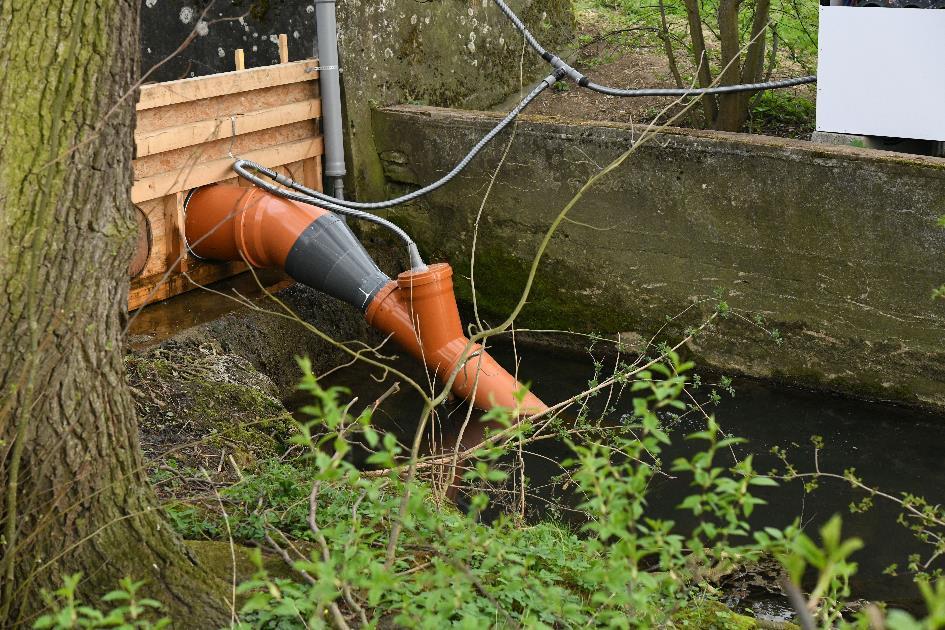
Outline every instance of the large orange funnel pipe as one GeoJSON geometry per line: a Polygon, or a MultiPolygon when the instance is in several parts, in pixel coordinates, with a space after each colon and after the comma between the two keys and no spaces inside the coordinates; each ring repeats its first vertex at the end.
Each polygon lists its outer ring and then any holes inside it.
{"type": "MultiPolygon", "coordinates": [[[[337,216],[325,210],[285,199],[260,189],[218,184],[198,189],[189,196],[186,208],[186,235],[191,252],[202,258],[221,260],[246,260],[254,266],[282,268],[297,281],[344,300],[363,310],[370,325],[390,335],[445,382],[456,370],[452,393],[482,409],[500,406],[517,409],[520,416],[545,410],[547,405],[529,392],[519,404],[516,396],[523,386],[477,344],[470,346],[463,332],[453,292],[451,268],[446,264],[434,264],[424,270],[405,271],[394,281],[382,273],[347,226],[337,216]]],[[[485,427],[478,424],[468,430],[462,441],[470,446],[479,442],[485,427]]]]}

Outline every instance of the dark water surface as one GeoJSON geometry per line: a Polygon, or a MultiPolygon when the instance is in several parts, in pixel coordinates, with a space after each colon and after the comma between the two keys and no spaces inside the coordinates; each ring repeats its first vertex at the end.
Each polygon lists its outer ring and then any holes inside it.
{"type": "MultiPolygon", "coordinates": [[[[720,404],[709,406],[724,431],[750,440],[735,447],[738,458],[754,453],[756,470],[766,472],[781,463],[769,452],[774,445],[790,449],[790,461],[802,472],[814,470],[811,435],[823,436],[825,447],[820,454],[821,471],[839,473],[853,466],[866,483],[897,496],[904,491],[919,494],[934,504],[945,502],[945,460],[943,456],[945,417],[889,404],[859,400],[779,386],[743,378],[735,378],[735,397],[723,392],[720,404]]],[[[757,509],[751,520],[755,526],[785,526],[798,517],[815,540],[817,527],[837,512],[844,516],[844,537],[859,536],[867,546],[853,557],[861,567],[853,583],[854,597],[887,602],[910,609],[919,609],[917,592],[909,577],[883,575],[883,569],[894,563],[905,567],[909,554],[925,550],[896,520],[898,507],[877,498],[875,507],[866,513],[850,514],[848,504],[863,497],[842,481],[822,480],[816,490],[806,495],[799,481],[758,492],[770,503],[757,509]]],[[[584,390],[595,369],[589,356],[519,346],[521,379],[532,382],[532,389],[550,405],[584,390]]],[[[533,454],[526,458],[526,473],[538,496],[529,507],[532,518],[546,517],[546,499],[563,498],[551,479],[562,471],[553,463],[570,456],[564,445],[550,440],[533,445],[533,454]]],[[[684,532],[693,522],[675,507],[690,491],[687,479],[656,478],[650,498],[651,515],[675,520],[684,532]]],[[[421,409],[421,399],[406,386],[385,402],[376,420],[403,436],[410,434],[421,409]]],[[[365,367],[353,366],[334,373],[322,380],[325,385],[345,385],[366,405],[379,397],[392,382],[378,383],[365,367]]],[[[696,446],[681,437],[704,427],[705,421],[695,415],[683,419],[673,433],[674,445],[663,459],[668,462],[696,446]]],[[[490,350],[504,366],[514,365],[511,346],[500,345],[490,350]]],[[[396,365],[418,381],[424,375],[414,362],[402,358],[396,365]]],[[[616,417],[632,411],[631,399],[627,396],[617,402],[616,417]]],[[[597,397],[591,405],[603,406],[603,397],[597,397]]],[[[704,384],[698,393],[707,394],[710,386],[704,384]]],[[[705,384],[715,379],[710,375],[702,375],[705,384]]],[[[564,496],[565,505],[575,498],[564,496]]],[[[566,510],[560,518],[569,521],[566,510]]],[[[453,412],[461,418],[461,407],[453,412]]]]}

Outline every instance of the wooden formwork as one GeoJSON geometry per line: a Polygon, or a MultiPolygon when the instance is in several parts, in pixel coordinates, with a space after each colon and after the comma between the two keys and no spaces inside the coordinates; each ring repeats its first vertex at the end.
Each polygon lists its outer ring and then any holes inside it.
{"type": "Polygon", "coordinates": [[[187,252],[183,234],[183,202],[188,190],[212,183],[237,181],[231,165],[238,156],[274,169],[311,188],[321,190],[321,160],[323,145],[319,122],[321,111],[318,83],[318,61],[307,60],[143,86],[137,106],[136,151],[132,200],[138,209],[141,232],[137,254],[130,267],[131,280],[129,310],[195,288],[194,282],[205,285],[245,270],[243,263],[212,263],[200,261],[187,252]]]}

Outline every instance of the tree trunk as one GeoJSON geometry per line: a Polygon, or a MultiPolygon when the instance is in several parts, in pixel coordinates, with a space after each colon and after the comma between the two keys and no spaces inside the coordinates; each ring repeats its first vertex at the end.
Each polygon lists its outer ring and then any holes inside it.
{"type": "MultiPolygon", "coordinates": [[[[721,52],[719,85],[730,85],[737,84],[741,75],[740,54],[740,40],[738,26],[738,8],[741,0],[720,0],[718,14],[718,23],[721,52]]],[[[738,131],[747,117],[747,112],[744,119],[740,110],[740,101],[739,95],[719,95],[719,108],[714,126],[717,130],[738,131]]]]}
{"type": "Polygon", "coordinates": [[[41,607],[40,589],[59,587],[63,573],[83,572],[85,578],[79,594],[92,605],[124,575],[149,581],[146,590],[188,627],[210,627],[228,622],[220,583],[203,571],[160,517],[143,468],[132,402],[125,381],[121,349],[128,283],[127,269],[135,238],[135,222],[130,201],[132,138],[138,51],[138,0],[0,0],[0,488],[0,627],[28,625],[41,607]]]}
{"type": "MultiPolygon", "coordinates": [[[[765,33],[769,16],[770,0],[756,0],[751,28],[744,57],[742,57],[738,14],[741,0],[721,0],[718,17],[721,51],[721,66],[727,69],[719,80],[720,85],[729,85],[759,82],[762,75],[765,45],[765,33]]],[[[718,115],[714,127],[719,130],[732,131],[740,131],[747,120],[752,93],[742,92],[733,94],[720,95],[718,115]]]]}
{"type": "MultiPolygon", "coordinates": [[[[712,81],[709,57],[704,38],[702,20],[699,5],[699,0],[683,0],[685,4],[692,47],[693,61],[697,69],[697,78],[699,87],[709,87],[712,81]]],[[[717,117],[717,106],[714,96],[704,94],[701,98],[706,127],[712,125],[717,117]]]]}

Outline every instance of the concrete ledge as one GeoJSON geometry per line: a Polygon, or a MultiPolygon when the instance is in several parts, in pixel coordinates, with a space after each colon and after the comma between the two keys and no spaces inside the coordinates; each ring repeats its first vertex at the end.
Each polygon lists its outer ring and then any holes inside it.
{"type": "MultiPolygon", "coordinates": [[[[931,290],[945,281],[945,231],[935,225],[945,210],[945,159],[739,134],[669,129],[654,137],[580,201],[554,238],[542,264],[539,281],[520,320],[521,325],[650,336],[680,311],[666,334],[675,336],[713,310],[715,290],[724,289],[726,301],[747,319],[732,316],[691,345],[701,363],[746,374],[945,409],[945,304],[931,301],[931,290]],[[785,339],[779,346],[749,321],[758,315],[785,339]]],[[[508,157],[494,185],[481,222],[475,276],[481,308],[498,315],[507,313],[520,293],[528,265],[550,223],[577,188],[639,138],[644,127],[523,117],[508,157]]],[[[400,105],[374,113],[374,138],[392,192],[427,183],[444,174],[497,120],[494,114],[400,105]]],[[[432,256],[451,260],[459,276],[468,276],[473,225],[489,180],[508,141],[508,133],[485,151],[455,182],[411,207],[394,211],[432,256]]],[[[469,284],[460,282],[460,292],[470,298],[469,284]]]]}

